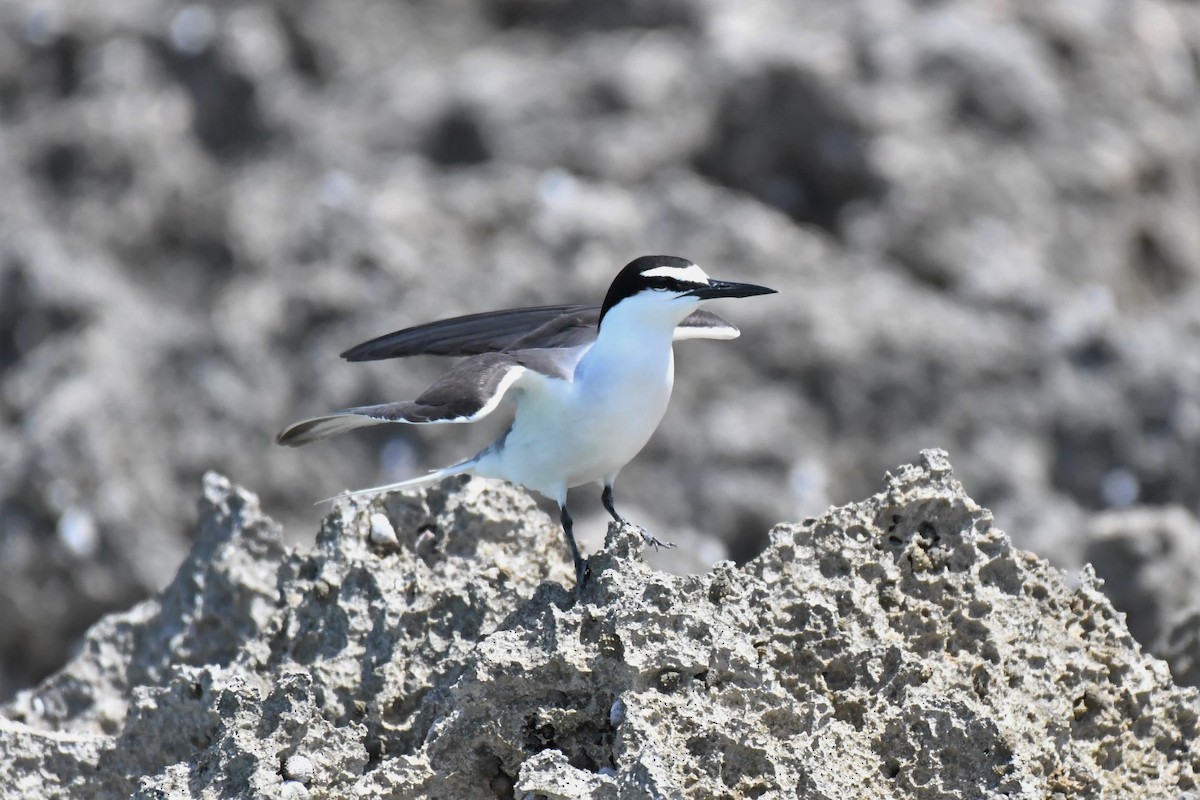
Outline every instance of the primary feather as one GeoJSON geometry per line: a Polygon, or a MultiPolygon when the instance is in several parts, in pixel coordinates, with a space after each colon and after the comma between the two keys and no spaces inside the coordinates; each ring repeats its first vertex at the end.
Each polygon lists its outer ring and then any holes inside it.
{"type": "MultiPolygon", "coordinates": [[[[430,322],[386,334],[355,346],[341,354],[344,359],[355,362],[396,358],[419,355],[464,356],[524,349],[538,349],[582,345],[595,339],[601,309],[599,305],[574,304],[530,307],[478,313],[430,322]]],[[[710,311],[699,309],[684,319],[676,329],[675,340],[696,338],[733,339],[739,335],[737,327],[710,311]]]]}

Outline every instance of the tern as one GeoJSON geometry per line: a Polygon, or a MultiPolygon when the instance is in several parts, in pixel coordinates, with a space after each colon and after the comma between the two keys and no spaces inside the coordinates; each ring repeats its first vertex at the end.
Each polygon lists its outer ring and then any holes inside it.
{"type": "MultiPolygon", "coordinates": [[[[487,417],[504,404],[516,407],[508,430],[472,457],[413,479],[351,492],[341,496],[364,496],[421,486],[462,474],[509,480],[555,501],[575,569],[577,590],[582,589],[588,571],[573,534],[573,520],[567,509],[567,489],[599,482],[604,509],[618,522],[626,522],[614,507],[613,486],[619,471],[640,452],[662,420],[672,391],[674,376],[673,341],[688,339],[734,339],[741,333],[734,325],[698,306],[709,300],[772,294],[775,290],[762,286],[712,279],[693,261],[675,256],[649,255],[633,259],[615,277],[601,305],[553,305],[479,313],[419,325],[373,339],[340,354],[354,362],[422,355],[466,357],[414,400],[350,408],[293,423],[277,435],[279,445],[298,446],[364,426],[390,422],[412,424],[472,423],[487,417]]],[[[644,533],[647,544],[663,544],[644,533]]]]}

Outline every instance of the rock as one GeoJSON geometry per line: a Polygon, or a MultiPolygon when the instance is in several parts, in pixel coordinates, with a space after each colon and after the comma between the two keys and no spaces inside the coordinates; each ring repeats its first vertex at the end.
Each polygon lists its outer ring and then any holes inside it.
{"type": "MultiPolygon", "coordinates": [[[[1084,556],[1094,567],[1115,607],[1127,615],[1130,631],[1138,642],[1144,643],[1169,662],[1174,661],[1156,646],[1177,622],[1181,611],[1200,607],[1200,522],[1186,509],[1177,506],[1162,508],[1135,508],[1110,511],[1095,515],[1088,526],[1084,556]]],[[[1177,637],[1170,652],[1181,656],[1177,648],[1185,640],[1177,637]]],[[[1193,658],[1200,655],[1200,647],[1191,651],[1193,658]]],[[[1176,680],[1185,681],[1184,675],[1176,673],[1176,680]]]]}
{"type": "Polygon", "coordinates": [[[313,764],[306,756],[295,755],[288,758],[284,765],[283,776],[287,780],[305,783],[312,780],[313,774],[313,764]]]}
{"type": "Polygon", "coordinates": [[[1154,653],[1169,664],[1172,674],[1180,685],[1200,686],[1200,605],[1178,611],[1154,646],[1154,653]]]}
{"type": "MultiPolygon", "coordinates": [[[[745,331],[741,341],[681,343],[672,412],[617,486],[623,503],[652,511],[664,541],[687,529],[721,533],[723,549],[741,564],[764,550],[769,525],[870,493],[883,470],[934,442],[953,451],[961,479],[1025,547],[1072,571],[1083,566],[1089,515],[1127,504],[1199,508],[1200,462],[1200,86],[1197,6],[1188,0],[1101,2],[855,0],[375,2],[61,2],[4,0],[0,27],[0,703],[59,669],[91,623],[159,592],[189,551],[195,485],[209,468],[248,477],[284,529],[306,535],[320,522],[314,499],[410,476],[468,455],[481,443],[462,428],[412,431],[384,425],[305,452],[274,447],[272,435],[297,416],[417,396],[442,364],[349,365],[336,355],[358,341],[428,319],[528,303],[597,302],[623,262],[651,249],[682,254],[720,275],[778,287],[780,296],[725,313],[745,331]]],[[[572,501],[581,513],[604,514],[591,491],[572,501]]]]}
{"type": "Polygon", "coordinates": [[[307,788],[303,783],[293,780],[286,780],[281,784],[278,796],[283,800],[304,800],[310,796],[307,788]]]}
{"type": "Polygon", "coordinates": [[[377,513],[370,516],[370,540],[372,544],[381,547],[390,547],[399,546],[399,541],[393,527],[385,514],[377,513]]]}
{"type": "Polygon", "coordinates": [[[559,530],[523,493],[506,485],[470,479],[376,502],[337,501],[313,547],[285,548],[252,494],[208,475],[192,554],[160,596],[97,623],[65,669],[4,707],[0,725],[0,795],[18,800],[63,794],[101,798],[390,797],[394,796],[601,798],[668,796],[981,797],[1177,797],[1200,791],[1200,691],[1174,685],[1165,664],[1142,653],[1089,567],[1073,587],[1064,574],[1013,545],[954,478],[945,452],[925,451],[918,462],[890,474],[881,493],[798,524],[777,525],[763,554],[741,567],[725,561],[703,575],[673,576],[647,567],[639,530],[613,523],[582,597],[575,598],[559,530]],[[372,515],[386,514],[400,545],[381,551],[372,542],[372,515]],[[417,540],[434,531],[440,546],[417,552],[417,540]]]}
{"type": "Polygon", "coordinates": [[[613,774],[604,774],[604,768],[594,770],[572,766],[564,753],[557,749],[545,749],[522,762],[515,789],[517,798],[546,798],[550,800],[571,800],[575,798],[619,798],[618,785],[613,774]]]}

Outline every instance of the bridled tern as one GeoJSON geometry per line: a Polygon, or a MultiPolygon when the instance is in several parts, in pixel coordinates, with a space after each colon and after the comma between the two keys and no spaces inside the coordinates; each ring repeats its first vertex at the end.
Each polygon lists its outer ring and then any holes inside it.
{"type": "MultiPolygon", "coordinates": [[[[698,306],[710,299],[748,297],[776,292],[763,286],[711,279],[699,266],[682,257],[651,255],[634,259],[615,276],[602,305],[558,305],[485,312],[419,325],[372,339],[341,354],[351,362],[421,355],[466,357],[414,400],[351,408],[294,423],[278,435],[280,445],[298,446],[359,427],[388,422],[415,424],[471,423],[490,415],[506,400],[515,406],[515,416],[507,431],[473,457],[413,479],[351,492],[347,496],[369,495],[428,484],[461,474],[509,480],[556,501],[580,589],[588,568],[576,544],[566,502],[568,488],[594,482],[601,483],[603,506],[617,522],[625,522],[614,507],[613,484],[619,471],[642,449],[663,418],[673,386],[673,341],[698,338],[733,339],[740,334],[735,326],[698,306]]],[[[644,534],[648,544],[662,544],[644,534]]]]}

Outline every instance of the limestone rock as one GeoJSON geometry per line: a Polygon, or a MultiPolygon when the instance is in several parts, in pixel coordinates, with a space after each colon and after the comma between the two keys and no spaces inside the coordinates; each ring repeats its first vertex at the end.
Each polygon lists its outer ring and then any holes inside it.
{"type": "Polygon", "coordinates": [[[0,734],[0,796],[17,799],[62,796],[170,798],[511,797],[585,798],[801,796],[883,798],[968,797],[1187,797],[1198,792],[1200,695],[1174,685],[1165,664],[1143,654],[1087,568],[1073,587],[1062,573],[1012,545],[954,478],[944,452],[926,450],[919,461],[888,476],[883,492],[801,523],[776,525],[765,553],[742,567],[724,561],[706,574],[682,577],[650,570],[637,528],[613,524],[582,597],[574,597],[559,530],[521,491],[473,479],[379,502],[338,502],[312,548],[286,549],[253,496],[215,475],[206,476],[199,527],[191,555],[161,596],[97,623],[66,668],[4,708],[0,734]],[[371,536],[381,513],[396,532],[395,543],[371,536]]]}
{"type": "MultiPolygon", "coordinates": [[[[1200,507],[1200,70],[1200,8],[1194,0],[938,0],[479,0],[428,2],[238,0],[234,2],[2,0],[0,21],[0,703],[59,669],[91,623],[159,592],[189,551],[194,487],[208,468],[255,478],[255,491],[286,530],[308,534],[320,523],[313,499],[414,474],[471,455],[482,443],[464,425],[423,432],[387,426],[346,437],[317,454],[274,447],[272,434],[301,415],[418,396],[443,364],[345,365],[336,354],[359,341],[429,319],[530,303],[597,302],[628,258],[651,250],[684,254],[717,275],[777,287],[780,296],[721,311],[745,331],[739,343],[681,343],[673,408],[644,452],[621,474],[621,501],[671,525],[655,532],[673,541],[682,528],[714,534],[740,564],[762,552],[770,525],[871,493],[882,471],[935,442],[953,451],[960,479],[1024,547],[1072,571],[1082,567],[1091,514],[1130,505],[1200,507]]],[[[1123,607],[1171,607],[1182,586],[1159,584],[1160,598],[1123,607]]],[[[579,519],[604,514],[593,491],[578,496],[579,519]]]]}
{"type": "MultiPolygon", "coordinates": [[[[1127,615],[1130,631],[1138,641],[1169,662],[1173,647],[1159,649],[1158,645],[1177,622],[1181,609],[1200,608],[1200,521],[1185,508],[1175,507],[1146,507],[1108,511],[1094,516],[1088,526],[1084,556],[1105,583],[1105,590],[1117,609],[1127,615]]],[[[1196,684],[1196,679],[1183,672],[1174,672],[1177,681],[1196,684]]],[[[1200,656],[1200,647],[1193,646],[1189,653],[1193,659],[1200,656]]]]}

